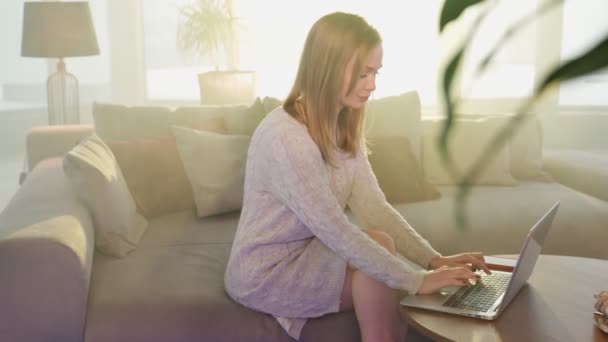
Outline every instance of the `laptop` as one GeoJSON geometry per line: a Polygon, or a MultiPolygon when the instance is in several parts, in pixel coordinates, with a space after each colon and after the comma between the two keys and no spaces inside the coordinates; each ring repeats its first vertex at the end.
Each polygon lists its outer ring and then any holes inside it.
{"type": "Polygon", "coordinates": [[[445,288],[438,293],[430,295],[410,295],[403,298],[401,304],[406,306],[490,320],[496,319],[529,279],[539,256],[544,242],[559,206],[557,201],[548,211],[530,230],[524,242],[514,268],[512,272],[493,270],[491,275],[486,275],[483,271],[479,272],[481,279],[471,286],[445,288]]]}

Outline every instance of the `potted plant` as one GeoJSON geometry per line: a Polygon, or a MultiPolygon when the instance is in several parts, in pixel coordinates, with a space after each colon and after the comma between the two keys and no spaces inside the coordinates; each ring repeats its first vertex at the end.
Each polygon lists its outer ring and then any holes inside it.
{"type": "Polygon", "coordinates": [[[235,27],[236,20],[232,12],[232,0],[195,0],[179,9],[178,44],[182,50],[191,52],[200,58],[209,58],[215,70],[198,74],[201,100],[202,104],[224,104],[249,103],[253,101],[255,96],[254,88],[255,76],[253,71],[238,70],[238,64],[236,56],[235,27]],[[221,70],[224,65],[227,69],[221,70]]]}

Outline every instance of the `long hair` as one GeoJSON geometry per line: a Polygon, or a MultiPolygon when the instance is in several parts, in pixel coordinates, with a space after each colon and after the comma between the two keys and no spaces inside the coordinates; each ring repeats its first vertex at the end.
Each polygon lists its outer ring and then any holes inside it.
{"type": "Polygon", "coordinates": [[[364,107],[358,109],[346,108],[340,109],[340,99],[347,63],[355,56],[353,72],[348,90],[352,92],[365,67],[365,63],[371,50],[382,42],[377,30],[371,26],[361,16],[340,12],[335,12],[322,17],[312,27],[305,42],[295,82],[283,106],[290,115],[307,126],[309,134],[318,147],[324,160],[332,165],[332,151],[337,148],[354,156],[364,144],[364,107]]]}

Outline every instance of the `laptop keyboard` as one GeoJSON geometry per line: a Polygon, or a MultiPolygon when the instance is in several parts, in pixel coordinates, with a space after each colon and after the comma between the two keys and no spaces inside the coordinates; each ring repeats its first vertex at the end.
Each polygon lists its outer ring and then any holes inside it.
{"type": "Polygon", "coordinates": [[[443,305],[449,307],[484,312],[488,310],[493,305],[496,300],[505,290],[511,276],[510,274],[500,273],[495,272],[489,275],[482,272],[481,275],[481,279],[479,280],[473,285],[462,287],[451,295],[443,305]]]}

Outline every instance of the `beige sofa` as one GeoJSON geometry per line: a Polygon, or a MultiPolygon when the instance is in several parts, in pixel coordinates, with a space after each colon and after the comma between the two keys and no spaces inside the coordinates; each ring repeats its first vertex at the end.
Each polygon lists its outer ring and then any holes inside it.
{"type": "MultiPolygon", "coordinates": [[[[31,170],[24,184],[0,216],[0,341],[286,341],[290,340],[271,316],[252,311],[231,301],[223,289],[223,274],[239,215],[237,211],[198,219],[192,202],[191,208],[150,218],[146,232],[135,250],[124,258],[111,257],[95,251],[95,229],[90,210],[74,193],[62,167],[63,154],[95,130],[104,140],[145,138],[165,134],[170,124],[167,118],[181,111],[182,124],[196,122],[201,113],[217,112],[227,117],[237,112],[249,113],[245,120],[232,120],[231,132],[250,133],[261,118],[276,102],[262,100],[262,114],[251,114],[251,108],[209,107],[170,109],[95,105],[96,127],[86,125],[33,128],[28,137],[28,159],[31,170]],[[116,118],[103,121],[101,115],[116,118]]],[[[544,253],[608,259],[608,203],[554,182],[520,178],[507,185],[475,185],[470,195],[466,211],[468,222],[459,229],[455,222],[454,185],[435,185],[442,197],[432,200],[395,204],[396,209],[441,253],[448,254],[464,251],[482,251],[488,254],[516,254],[530,226],[555,202],[560,200],[561,206],[545,245],[544,253]]],[[[415,155],[428,176],[443,176],[431,169],[434,160],[429,149],[434,123],[421,121],[418,97],[414,92],[381,101],[371,108],[369,137],[402,135],[408,137],[415,155]]],[[[353,313],[341,313],[313,319],[305,326],[301,341],[352,341],[360,339],[353,313]]]]}

